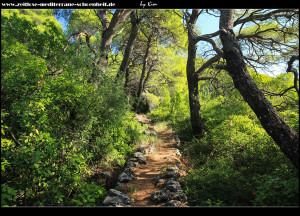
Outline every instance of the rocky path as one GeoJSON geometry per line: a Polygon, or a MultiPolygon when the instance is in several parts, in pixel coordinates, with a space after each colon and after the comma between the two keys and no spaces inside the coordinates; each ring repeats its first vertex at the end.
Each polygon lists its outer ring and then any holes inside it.
{"type": "Polygon", "coordinates": [[[187,206],[186,201],[186,197],[183,192],[179,182],[179,178],[185,175],[186,168],[180,155],[180,151],[176,148],[178,143],[171,128],[164,129],[156,132],[154,129],[155,124],[148,119],[143,115],[138,115],[135,117],[142,123],[148,125],[148,129],[144,133],[154,136],[157,136],[155,143],[149,143],[139,147],[135,153],[133,158],[129,159],[127,167],[119,177],[119,182],[115,188],[110,190],[106,198],[102,204],[106,206],[135,206],[150,207],[173,206],[187,206]]]}

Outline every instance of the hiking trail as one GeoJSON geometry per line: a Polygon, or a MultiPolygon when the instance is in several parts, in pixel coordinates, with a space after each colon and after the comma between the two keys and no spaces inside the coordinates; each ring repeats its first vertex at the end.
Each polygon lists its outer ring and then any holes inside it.
{"type": "MultiPolygon", "coordinates": [[[[162,189],[162,182],[155,182],[155,178],[159,178],[159,175],[162,175],[169,168],[175,167],[177,173],[179,173],[181,177],[185,175],[186,166],[181,156],[179,151],[176,147],[176,141],[174,138],[174,133],[170,127],[157,131],[154,130],[155,123],[154,123],[141,114],[137,114],[136,117],[144,124],[148,125],[147,133],[153,131],[157,134],[157,141],[154,143],[148,143],[148,145],[154,145],[155,149],[144,156],[147,156],[147,160],[146,164],[139,164],[138,167],[134,167],[132,168],[136,176],[136,178],[124,185],[122,193],[123,192],[135,200],[131,204],[131,206],[145,206],[156,207],[163,206],[166,202],[156,202],[150,198],[153,193],[158,191],[162,189]]],[[[176,206],[187,206],[186,203],[177,202],[176,206]]]]}

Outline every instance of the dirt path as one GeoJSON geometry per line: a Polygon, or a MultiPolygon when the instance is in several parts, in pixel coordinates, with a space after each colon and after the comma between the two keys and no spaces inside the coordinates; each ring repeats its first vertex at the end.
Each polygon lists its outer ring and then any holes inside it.
{"type": "MultiPolygon", "coordinates": [[[[173,138],[174,133],[171,128],[160,131],[155,131],[157,135],[158,139],[155,145],[155,151],[146,155],[148,158],[147,163],[134,168],[133,170],[136,175],[136,179],[127,184],[127,189],[126,193],[136,201],[131,204],[131,206],[143,206],[158,207],[163,205],[161,204],[155,203],[149,199],[152,193],[160,189],[154,186],[154,178],[160,174],[168,167],[177,165],[178,166],[185,167],[184,163],[182,162],[180,157],[176,154],[175,141],[173,138]]],[[[144,123],[148,124],[148,131],[154,131],[154,124],[150,122],[147,118],[142,115],[138,115],[138,118],[144,123]]],[[[185,175],[185,173],[182,169],[180,172],[181,176],[185,175]]]]}

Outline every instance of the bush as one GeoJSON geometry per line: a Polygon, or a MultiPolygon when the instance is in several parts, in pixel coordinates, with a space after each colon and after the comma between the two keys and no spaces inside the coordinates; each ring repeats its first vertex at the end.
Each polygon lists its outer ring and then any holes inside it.
{"type": "Polygon", "coordinates": [[[185,156],[189,161],[191,166],[197,168],[206,163],[208,160],[213,149],[213,146],[209,143],[211,142],[207,142],[203,139],[204,140],[195,139],[195,138],[191,141],[185,141],[183,147],[181,147],[185,156]]]}
{"type": "Polygon", "coordinates": [[[299,178],[292,178],[287,180],[283,180],[278,177],[271,176],[267,176],[265,182],[257,188],[257,190],[254,205],[261,206],[298,206],[299,204],[299,178]]]}
{"type": "Polygon", "coordinates": [[[80,186],[73,196],[72,200],[70,203],[71,205],[80,206],[100,206],[106,195],[106,191],[104,187],[102,186],[97,185],[94,183],[89,183],[91,184],[85,183],[84,184],[80,186]]]}
{"type": "Polygon", "coordinates": [[[7,186],[8,185],[2,184],[1,185],[1,206],[4,207],[11,206],[15,204],[16,196],[17,192],[18,191],[14,189],[7,186]]]}
{"type": "Polygon", "coordinates": [[[263,175],[260,182],[257,187],[255,191],[255,196],[254,205],[259,206],[299,206],[299,178],[298,173],[289,163],[289,166],[285,165],[286,164],[282,164],[272,173],[263,175]]]}
{"type": "Polygon", "coordinates": [[[217,204],[228,205],[244,205],[251,204],[247,200],[251,194],[246,190],[247,184],[247,180],[237,171],[233,169],[227,164],[223,163],[219,163],[215,161],[207,162],[207,163],[199,169],[193,170],[184,178],[185,186],[185,191],[189,200],[189,204],[193,206],[204,206],[217,204]]]}

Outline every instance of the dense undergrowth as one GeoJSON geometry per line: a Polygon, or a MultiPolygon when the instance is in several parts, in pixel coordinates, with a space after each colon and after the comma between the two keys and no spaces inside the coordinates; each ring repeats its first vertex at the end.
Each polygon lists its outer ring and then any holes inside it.
{"type": "Polygon", "coordinates": [[[136,143],[141,137],[141,127],[136,120],[134,114],[128,110],[127,106],[121,98],[122,92],[115,87],[113,92],[107,89],[113,85],[107,77],[101,88],[96,90],[92,85],[85,84],[79,85],[67,85],[68,81],[62,77],[45,83],[42,89],[29,97],[22,97],[12,105],[9,114],[3,109],[1,113],[2,128],[1,133],[2,182],[2,205],[99,205],[106,192],[103,186],[95,185],[95,182],[87,182],[88,177],[97,169],[124,165],[126,157],[132,153],[136,143]],[[15,141],[12,137],[20,137],[15,141]],[[109,94],[103,99],[103,94],[109,94]],[[109,97],[109,102],[104,99],[109,97]]]}
{"type": "MultiPolygon", "coordinates": [[[[2,56],[1,61],[1,206],[99,206],[106,193],[104,185],[97,184],[89,178],[99,169],[110,169],[117,166],[123,166],[127,156],[131,154],[135,146],[142,136],[141,126],[136,120],[134,115],[127,103],[124,89],[114,80],[112,76],[104,75],[99,79],[100,85],[97,89],[93,83],[87,83],[84,78],[89,71],[82,67],[78,67],[83,56],[79,56],[75,64],[55,79],[50,75],[43,57],[48,51],[53,53],[61,48],[65,42],[61,28],[57,27],[57,23],[48,19],[39,26],[29,20],[28,16],[23,17],[19,14],[13,13],[3,13],[1,21],[1,52],[2,56]],[[55,51],[54,45],[47,47],[47,43],[59,44],[55,51]],[[49,50],[40,49],[40,44],[44,44],[49,50]],[[18,29],[12,32],[12,26],[18,29]],[[51,37],[47,32],[52,31],[51,37]],[[36,43],[29,43],[30,39],[36,43]]],[[[43,15],[47,17],[47,10],[31,14],[33,19],[36,15],[40,20],[43,15]]]]}

